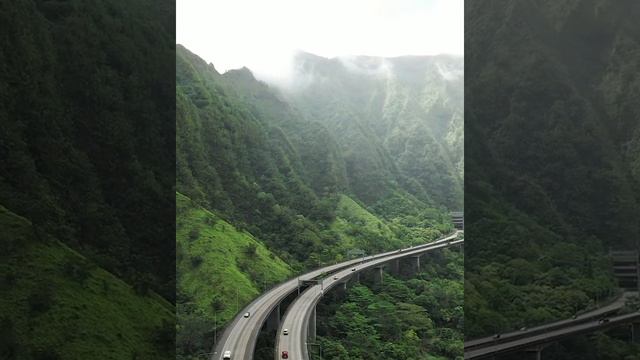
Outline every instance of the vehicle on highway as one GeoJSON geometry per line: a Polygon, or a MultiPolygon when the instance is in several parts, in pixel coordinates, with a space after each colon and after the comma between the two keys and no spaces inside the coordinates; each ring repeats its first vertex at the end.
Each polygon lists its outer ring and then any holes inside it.
{"type": "Polygon", "coordinates": [[[225,351],[223,357],[224,360],[230,360],[231,358],[231,351],[225,351]]]}
{"type": "Polygon", "coordinates": [[[333,280],[337,280],[340,278],[338,276],[334,276],[333,279],[333,280]]]}
{"type": "Polygon", "coordinates": [[[244,318],[249,318],[250,316],[250,312],[246,312],[244,315],[244,318]]]}
{"type": "Polygon", "coordinates": [[[288,335],[289,333],[288,329],[283,329],[283,335],[288,335]]]}
{"type": "Polygon", "coordinates": [[[281,357],[284,359],[288,359],[288,351],[282,351],[281,357]]]}
{"type": "Polygon", "coordinates": [[[527,327],[524,327],[520,328],[520,331],[526,331],[527,329],[527,327]]]}
{"type": "Polygon", "coordinates": [[[603,318],[599,320],[598,323],[601,324],[608,323],[609,321],[609,319],[607,318],[603,318]]]}
{"type": "Polygon", "coordinates": [[[500,339],[501,335],[502,334],[496,334],[492,337],[495,339],[500,339]]]}
{"type": "Polygon", "coordinates": [[[356,271],[356,268],[352,268],[351,272],[352,271],[356,271]]]}

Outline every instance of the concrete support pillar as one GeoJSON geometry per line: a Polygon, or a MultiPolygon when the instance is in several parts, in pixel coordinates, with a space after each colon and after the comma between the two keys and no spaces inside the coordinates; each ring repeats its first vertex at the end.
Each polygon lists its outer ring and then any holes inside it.
{"type": "Polygon", "coordinates": [[[280,305],[278,305],[270,314],[268,318],[267,319],[267,330],[276,330],[279,328],[281,319],[280,312],[280,305]]]}
{"type": "Polygon", "coordinates": [[[308,335],[310,341],[315,342],[316,340],[316,308],[315,305],[310,316],[309,322],[309,326],[308,335]]]}
{"type": "Polygon", "coordinates": [[[378,267],[374,268],[374,283],[377,284],[383,284],[383,267],[378,267]]]}
{"type": "Polygon", "coordinates": [[[360,272],[356,273],[355,277],[355,281],[359,283],[360,281],[360,273],[358,273],[360,272]]]}
{"type": "Polygon", "coordinates": [[[540,345],[533,348],[530,348],[526,350],[527,353],[531,353],[534,355],[536,360],[541,360],[542,358],[542,352],[545,346],[544,345],[540,345]]]}
{"type": "Polygon", "coordinates": [[[640,323],[633,323],[631,326],[631,338],[633,343],[640,344],[640,323]]]}
{"type": "Polygon", "coordinates": [[[347,291],[347,281],[343,281],[345,282],[340,282],[335,288],[334,292],[336,296],[336,298],[340,298],[341,299],[345,298],[347,291]]]}
{"type": "Polygon", "coordinates": [[[400,273],[400,259],[394,259],[389,262],[390,273],[395,276],[399,275],[400,273]]]}

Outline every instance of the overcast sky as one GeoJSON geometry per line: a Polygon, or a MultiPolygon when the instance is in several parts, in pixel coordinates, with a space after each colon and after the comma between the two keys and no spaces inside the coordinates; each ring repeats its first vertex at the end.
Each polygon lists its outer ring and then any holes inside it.
{"type": "Polygon", "coordinates": [[[258,73],[277,73],[285,71],[294,52],[300,50],[327,57],[354,55],[396,56],[405,55],[463,54],[463,0],[229,0],[177,0],[177,41],[209,62],[213,63],[219,72],[245,66],[258,73]]]}

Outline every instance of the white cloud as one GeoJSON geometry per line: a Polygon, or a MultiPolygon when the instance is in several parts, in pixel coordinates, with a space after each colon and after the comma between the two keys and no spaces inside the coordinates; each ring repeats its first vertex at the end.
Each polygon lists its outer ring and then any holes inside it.
{"type": "Polygon", "coordinates": [[[291,58],[297,49],[327,57],[355,55],[390,56],[408,55],[463,54],[463,0],[246,0],[177,0],[177,41],[216,66],[219,71],[247,66],[259,75],[270,76],[285,76],[290,67],[291,58]]]}

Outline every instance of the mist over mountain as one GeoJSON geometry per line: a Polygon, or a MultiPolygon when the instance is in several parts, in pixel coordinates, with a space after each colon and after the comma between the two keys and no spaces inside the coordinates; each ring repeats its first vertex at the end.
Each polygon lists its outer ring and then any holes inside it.
{"type": "Polygon", "coordinates": [[[298,53],[293,62],[294,69],[287,85],[279,86],[287,99],[305,114],[308,120],[322,124],[331,134],[342,149],[351,182],[368,184],[358,195],[365,201],[373,201],[382,195],[389,184],[396,184],[423,201],[445,206],[450,209],[460,209],[462,205],[463,147],[463,58],[454,56],[408,56],[389,58],[363,56],[341,57],[329,59],[306,53],[298,53]],[[363,170],[363,168],[377,168],[375,175],[363,170]]]}

